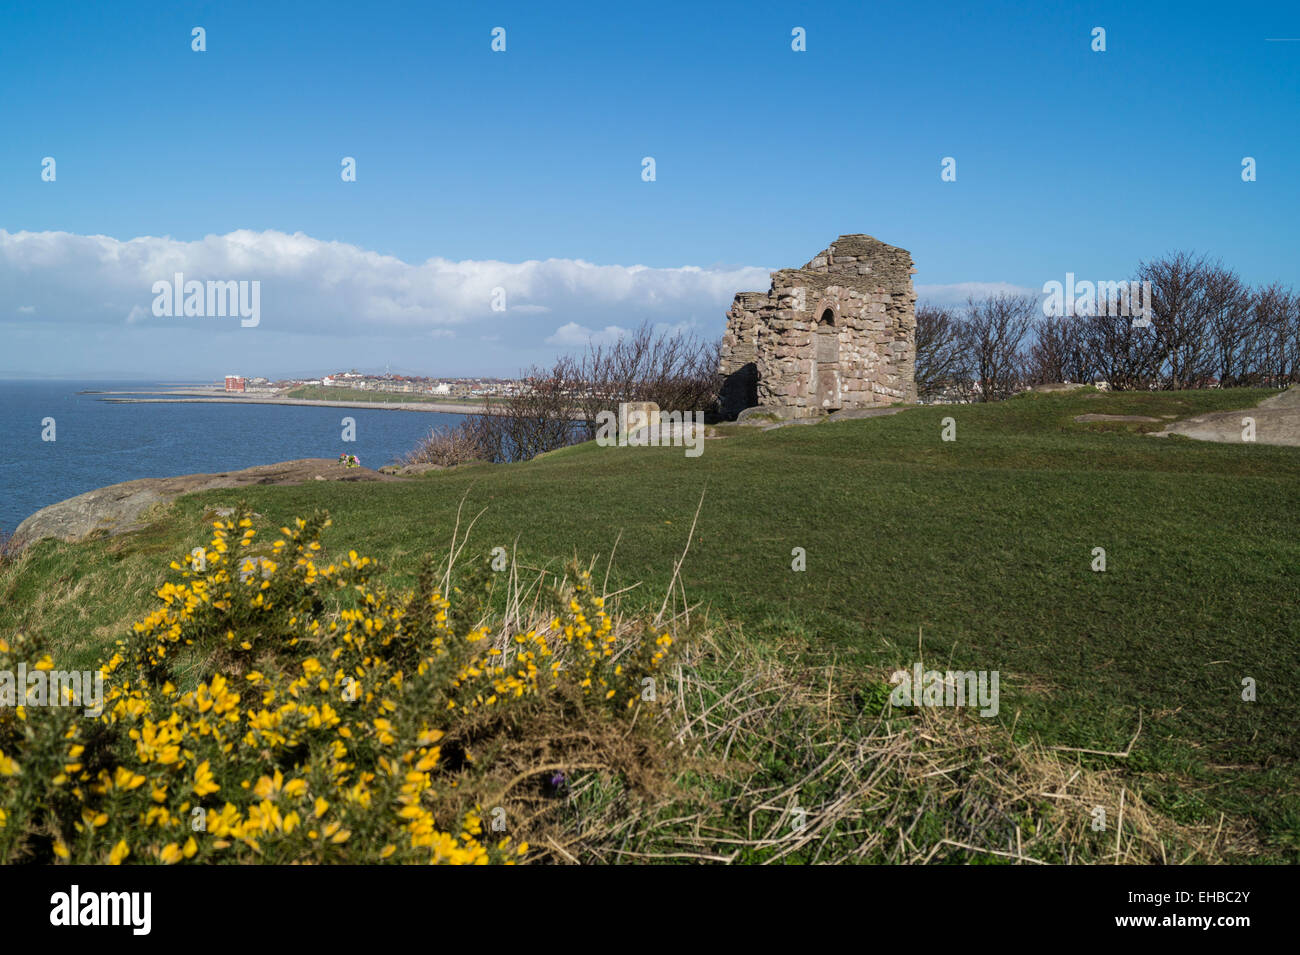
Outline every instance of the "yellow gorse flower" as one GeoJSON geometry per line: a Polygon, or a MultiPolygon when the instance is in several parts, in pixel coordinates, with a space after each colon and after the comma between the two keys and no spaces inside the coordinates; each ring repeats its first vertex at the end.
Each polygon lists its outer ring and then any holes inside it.
{"type": "Polygon", "coordinates": [[[208,794],[218,791],[220,787],[214,780],[209,761],[205,761],[195,768],[193,791],[196,796],[200,798],[208,794]]]}
{"type": "MultiPolygon", "coordinates": [[[[641,704],[642,679],[658,674],[671,657],[672,635],[661,630],[638,635],[616,627],[604,599],[592,593],[589,575],[578,572],[553,616],[522,632],[496,634],[489,626],[455,624],[457,591],[391,592],[372,584],[375,562],[351,549],[344,558],[326,553],[317,537],[329,521],[298,519],[283,527],[273,545],[261,544],[249,517],[215,520],[208,545],[172,560],[173,577],[155,590],[159,605],[133,626],[104,662],[105,706],[93,738],[75,724],[52,751],[54,762],[28,767],[24,749],[0,751],[0,826],[14,826],[18,779],[30,770],[72,810],[50,818],[52,859],[119,864],[130,858],[174,864],[192,861],[514,863],[528,848],[486,831],[481,809],[451,815],[459,789],[477,765],[461,734],[461,719],[500,721],[507,707],[524,706],[557,690],[619,718],[641,704]]],[[[26,719],[16,708],[0,718],[26,719]]]]}

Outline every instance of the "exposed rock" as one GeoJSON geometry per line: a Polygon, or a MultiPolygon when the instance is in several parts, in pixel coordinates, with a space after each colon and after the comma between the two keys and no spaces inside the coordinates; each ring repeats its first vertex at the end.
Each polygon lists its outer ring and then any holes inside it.
{"type": "Polygon", "coordinates": [[[632,437],[642,431],[656,431],[660,415],[660,409],[656,403],[647,401],[620,402],[618,414],[618,440],[631,443],[632,437]]]}
{"type": "Polygon", "coordinates": [[[434,471],[444,470],[447,466],[433,463],[418,463],[407,465],[387,465],[380,468],[379,472],[386,475],[410,477],[422,475],[434,471]]]}
{"type": "Polygon", "coordinates": [[[51,537],[78,542],[98,530],[115,536],[144,526],[146,513],[155,506],[169,502],[179,496],[196,491],[250,486],[299,484],[309,480],[364,481],[391,481],[396,479],[362,467],[347,468],[334,461],[322,458],[296,460],[213,474],[196,474],[167,478],[147,478],[120,483],[85,493],[42,509],[19,524],[13,535],[15,544],[20,547],[40,539],[51,537]]]}
{"type": "Polygon", "coordinates": [[[1162,431],[1150,435],[1156,437],[1167,437],[1175,433],[1193,439],[1235,444],[1250,443],[1244,439],[1247,417],[1253,421],[1253,442],[1259,444],[1300,446],[1300,386],[1292,386],[1284,392],[1264,400],[1255,407],[1234,411],[1212,413],[1193,417],[1171,423],[1162,431]]]}
{"type": "Polygon", "coordinates": [[[906,409],[902,407],[886,407],[882,408],[846,409],[830,414],[827,420],[833,421],[859,419],[886,416],[896,414],[906,409]]]}
{"type": "Polygon", "coordinates": [[[769,424],[781,419],[782,415],[777,410],[758,406],[754,406],[742,410],[735,419],[737,424],[756,426],[769,424]]]}
{"type": "Polygon", "coordinates": [[[1067,392],[1089,387],[1089,385],[1084,383],[1046,383],[1033,386],[1030,390],[1034,392],[1052,393],[1061,392],[1067,392]]]}

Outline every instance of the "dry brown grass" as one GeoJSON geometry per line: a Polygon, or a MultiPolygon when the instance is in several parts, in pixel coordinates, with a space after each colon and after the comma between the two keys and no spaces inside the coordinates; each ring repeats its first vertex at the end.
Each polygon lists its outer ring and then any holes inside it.
{"type": "MultiPolygon", "coordinates": [[[[547,833],[540,858],[556,862],[643,862],[647,861],[931,864],[955,862],[1137,864],[1211,863],[1254,854],[1251,834],[1225,826],[1182,826],[1152,809],[1126,781],[1122,768],[1090,768],[1079,754],[1062,754],[1035,743],[1014,743],[1005,727],[956,708],[883,709],[873,717],[863,712],[862,689],[854,691],[850,674],[765,659],[735,643],[697,635],[674,686],[672,784],[634,793],[619,787],[608,772],[587,773],[571,790],[562,832],[547,833]],[[1105,809],[1106,830],[1093,830],[1095,808],[1105,809]]],[[[876,686],[886,686],[884,672],[871,675],[876,686]]]]}
{"type": "Polygon", "coordinates": [[[416,447],[401,459],[401,465],[430,464],[445,468],[475,461],[491,461],[494,457],[494,450],[487,434],[491,427],[491,421],[484,416],[470,416],[455,426],[434,429],[417,443],[416,447]]]}

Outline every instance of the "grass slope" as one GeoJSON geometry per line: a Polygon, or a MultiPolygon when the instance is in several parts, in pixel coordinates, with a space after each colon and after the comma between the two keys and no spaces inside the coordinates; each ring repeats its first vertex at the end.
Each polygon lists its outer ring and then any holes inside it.
{"type": "Polygon", "coordinates": [[[1192,393],[1027,395],[1002,404],[916,408],[894,416],[769,431],[724,426],[697,459],[679,449],[569,448],[517,466],[468,466],[403,484],[316,484],[200,493],[181,500],[144,533],[75,545],[41,542],[0,577],[0,632],[25,629],[56,633],[69,661],[89,663],[146,607],[163,561],[198,542],[204,509],[245,499],[274,526],[323,507],[335,518],[335,542],[378,558],[411,581],[424,552],[445,553],[462,496],[469,514],[483,508],[470,548],[518,547],[521,562],[558,567],[569,556],[608,556],[618,539],[611,582],[634,584],[657,609],[702,493],[706,497],[682,573],[688,595],[784,659],[862,670],[911,666],[919,643],[929,666],[1001,671],[1001,720],[1022,740],[1104,751],[1122,751],[1141,728],[1128,758],[1084,757],[1100,766],[1120,767],[1158,808],[1185,822],[1228,821],[1252,830],[1269,860],[1295,859],[1300,836],[1296,677],[1300,663],[1300,450],[1259,445],[1221,445],[1141,436],[1161,424],[1074,423],[1083,412],[1181,416],[1248,406],[1274,392],[1241,390],[1192,393]],[[1091,571],[1094,547],[1106,548],[1107,572],[1091,571]],[[1240,700],[1244,677],[1257,681],[1258,701],[1240,700]],[[955,418],[957,441],[940,441],[941,421],[955,418]],[[807,571],[790,569],[795,546],[806,549],[807,571]]]}

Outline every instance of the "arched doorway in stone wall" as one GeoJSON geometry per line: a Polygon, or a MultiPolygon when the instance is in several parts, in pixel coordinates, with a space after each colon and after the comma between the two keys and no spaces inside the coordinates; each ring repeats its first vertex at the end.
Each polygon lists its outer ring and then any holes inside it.
{"type": "Polygon", "coordinates": [[[841,390],[839,346],[839,331],[833,306],[826,305],[819,308],[820,315],[814,330],[815,384],[814,396],[817,407],[828,412],[838,410],[842,407],[841,390]]]}

